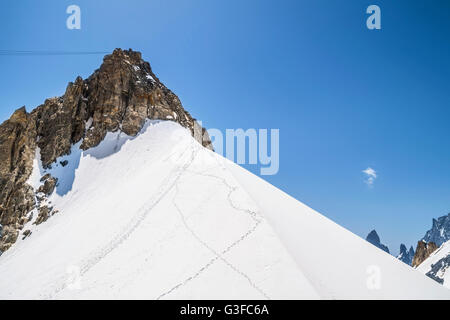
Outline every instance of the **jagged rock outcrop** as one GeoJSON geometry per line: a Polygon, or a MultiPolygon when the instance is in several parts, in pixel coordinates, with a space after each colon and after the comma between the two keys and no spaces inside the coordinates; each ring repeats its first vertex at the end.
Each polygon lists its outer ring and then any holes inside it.
{"type": "Polygon", "coordinates": [[[441,259],[431,266],[431,270],[426,273],[426,275],[441,284],[444,284],[444,278],[446,274],[450,268],[450,252],[448,255],[441,259]]]}
{"type": "Polygon", "coordinates": [[[385,251],[385,252],[390,253],[388,247],[381,243],[380,240],[380,239],[376,231],[377,230],[372,230],[368,235],[365,240],[371,243],[377,247],[385,251]]]}
{"type": "Polygon", "coordinates": [[[57,182],[57,178],[52,177],[48,175],[45,175],[40,181],[45,183],[39,187],[37,191],[37,193],[42,193],[46,196],[48,196],[52,194],[56,186],[57,182]]]}
{"type": "MultiPolygon", "coordinates": [[[[18,238],[19,232],[30,219],[29,212],[35,208],[36,204],[44,200],[41,195],[49,196],[55,189],[57,182],[55,178],[49,177],[43,180],[43,186],[36,190],[26,183],[32,171],[32,165],[37,146],[40,151],[40,158],[43,168],[50,168],[60,156],[69,154],[72,146],[81,141],[81,149],[86,150],[98,145],[104,138],[107,132],[123,131],[127,135],[135,136],[141,129],[146,119],[175,121],[189,129],[196,140],[207,148],[212,149],[212,145],[207,133],[183,107],[178,97],[162,84],[152,71],[149,63],[142,60],[141,53],[130,50],[117,49],[111,54],[105,56],[101,67],[85,80],[80,77],[68,85],[65,94],[61,97],[47,99],[44,103],[29,113],[23,107],[15,111],[9,120],[0,125],[0,223],[2,227],[0,238],[0,252],[7,250],[18,238]]],[[[45,205],[41,205],[36,208],[38,215],[36,224],[41,223],[58,211],[45,205]]]]}
{"type": "Polygon", "coordinates": [[[58,213],[58,210],[54,210],[54,208],[46,205],[43,205],[39,207],[38,211],[38,215],[34,224],[38,225],[48,220],[48,218],[49,218],[55,214],[58,213]]]}
{"type": "Polygon", "coordinates": [[[444,243],[450,239],[450,212],[449,214],[438,218],[439,219],[433,219],[432,228],[428,230],[422,240],[426,242],[433,242],[439,247],[444,243]]]}
{"type": "Polygon", "coordinates": [[[74,87],[84,87],[77,90],[71,89],[77,94],[71,99],[75,101],[80,99],[86,102],[88,116],[92,121],[81,146],[84,150],[97,145],[102,141],[108,131],[114,132],[119,129],[128,135],[134,136],[140,131],[146,119],[173,120],[190,129],[195,138],[196,130],[200,130],[202,136],[199,141],[206,147],[211,148],[211,143],[205,132],[182,106],[177,96],[164,86],[154,74],[148,62],[143,61],[139,52],[116,49],[112,55],[107,55],[101,67],[83,83],[79,78],[74,87]]]}
{"type": "Polygon", "coordinates": [[[25,222],[25,215],[32,209],[35,204],[35,200],[34,193],[31,186],[27,185],[26,181],[32,170],[32,164],[35,152],[36,140],[36,130],[35,123],[32,118],[26,111],[24,106],[14,112],[10,119],[0,125],[0,224],[3,226],[2,235],[0,239],[0,251],[2,252],[9,248],[17,239],[19,231],[25,222]]]}
{"type": "Polygon", "coordinates": [[[412,262],[412,266],[415,267],[419,266],[422,262],[430,256],[438,247],[434,242],[430,242],[428,243],[422,240],[418,242],[415,254],[412,262]]]}
{"type": "Polygon", "coordinates": [[[398,259],[407,264],[411,266],[412,262],[415,253],[413,248],[412,245],[408,251],[406,247],[404,244],[401,244],[400,247],[400,251],[398,256],[397,257],[398,259]]]}

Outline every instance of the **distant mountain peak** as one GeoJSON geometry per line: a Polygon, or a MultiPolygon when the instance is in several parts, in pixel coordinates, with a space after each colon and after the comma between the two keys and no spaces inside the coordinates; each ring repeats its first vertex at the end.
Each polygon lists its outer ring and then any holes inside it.
{"type": "Polygon", "coordinates": [[[388,253],[390,253],[389,248],[385,245],[381,243],[380,238],[378,234],[374,228],[368,235],[367,234],[366,241],[367,241],[379,248],[388,253]]]}
{"type": "Polygon", "coordinates": [[[406,245],[402,244],[400,246],[400,251],[398,256],[396,257],[400,260],[409,265],[411,265],[414,255],[414,254],[415,253],[413,248],[412,245],[408,251],[406,245]]]}
{"type": "Polygon", "coordinates": [[[450,239],[450,213],[448,214],[432,220],[432,228],[426,232],[425,236],[421,239],[427,242],[434,242],[438,247],[450,239]]]}
{"type": "Polygon", "coordinates": [[[380,238],[378,234],[374,228],[372,231],[370,231],[366,238],[366,240],[367,240],[371,239],[378,243],[380,242],[380,238]]]}
{"type": "Polygon", "coordinates": [[[432,228],[426,232],[425,236],[420,240],[418,242],[416,251],[411,265],[432,279],[445,286],[450,288],[450,213],[436,219],[432,218],[432,228]]]}

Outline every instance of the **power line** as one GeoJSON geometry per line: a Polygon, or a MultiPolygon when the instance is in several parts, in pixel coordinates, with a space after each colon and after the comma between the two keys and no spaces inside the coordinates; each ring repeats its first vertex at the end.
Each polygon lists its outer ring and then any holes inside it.
{"type": "Polygon", "coordinates": [[[47,50],[43,51],[11,50],[1,50],[0,48],[0,56],[41,56],[64,55],[93,55],[106,54],[111,53],[108,51],[55,51],[47,50]]]}

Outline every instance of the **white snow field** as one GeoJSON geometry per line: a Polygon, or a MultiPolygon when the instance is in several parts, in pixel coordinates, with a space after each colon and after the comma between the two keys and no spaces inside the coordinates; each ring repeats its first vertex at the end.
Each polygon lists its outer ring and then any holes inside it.
{"type": "MultiPolygon", "coordinates": [[[[439,262],[441,259],[445,259],[446,257],[450,256],[450,240],[445,242],[424,261],[419,265],[416,269],[424,274],[425,274],[432,270],[432,266],[439,262]]],[[[445,265],[439,265],[439,270],[436,274],[436,276],[443,280],[443,286],[444,286],[450,289],[450,267],[448,263],[448,257],[445,265]]]]}
{"type": "Polygon", "coordinates": [[[433,299],[450,299],[450,291],[432,280],[370,244],[240,167],[199,145],[186,129],[173,122],[148,122],[135,138],[111,132],[98,147],[84,152],[74,146],[71,155],[57,159],[70,161],[66,168],[56,164],[51,170],[43,170],[36,157],[33,173],[29,181],[37,189],[41,175],[50,172],[60,180],[48,203],[60,212],[36,227],[31,221],[23,230],[31,229],[31,236],[18,242],[0,257],[0,299],[319,299],[433,299]]]}

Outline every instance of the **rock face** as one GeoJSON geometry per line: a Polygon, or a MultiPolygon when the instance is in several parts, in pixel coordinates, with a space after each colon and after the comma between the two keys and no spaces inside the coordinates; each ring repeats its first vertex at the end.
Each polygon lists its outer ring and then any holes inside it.
{"type": "Polygon", "coordinates": [[[438,218],[437,220],[433,218],[432,228],[426,232],[425,236],[421,239],[427,242],[433,242],[439,247],[444,243],[450,239],[450,212],[449,214],[438,218]]]}
{"type": "Polygon", "coordinates": [[[36,144],[36,129],[35,122],[30,114],[29,115],[23,107],[14,112],[10,119],[0,125],[0,224],[3,226],[2,235],[0,239],[0,251],[2,252],[9,248],[16,240],[20,230],[25,222],[25,215],[35,206],[35,200],[34,193],[31,186],[27,185],[26,181],[31,173],[36,144]]]}
{"type": "Polygon", "coordinates": [[[47,196],[51,195],[53,192],[56,186],[57,182],[57,178],[55,178],[45,175],[41,181],[41,182],[44,181],[44,184],[38,188],[37,193],[42,193],[47,196]]]}
{"type": "Polygon", "coordinates": [[[34,224],[38,225],[48,220],[48,218],[49,218],[56,213],[58,212],[51,207],[46,206],[48,205],[42,205],[44,206],[40,206],[38,210],[38,215],[34,224]]]}
{"type": "Polygon", "coordinates": [[[200,127],[188,112],[184,110],[178,97],[163,85],[153,73],[149,63],[142,60],[140,52],[124,51],[116,49],[113,54],[105,57],[102,66],[84,82],[80,78],[68,89],[71,93],[70,105],[78,104],[81,110],[79,114],[85,114],[85,120],[92,118],[92,122],[85,135],[81,148],[84,150],[97,145],[102,141],[107,132],[121,130],[128,135],[134,136],[140,131],[146,119],[172,120],[191,130],[193,137],[197,136],[195,129],[200,131],[200,142],[206,147],[211,148],[211,143],[204,129],[200,127]]]}
{"type": "MultiPolygon", "coordinates": [[[[54,191],[57,181],[50,176],[43,179],[44,185],[36,190],[26,183],[31,173],[36,147],[40,149],[40,160],[44,168],[50,168],[58,157],[69,154],[73,144],[82,141],[81,149],[86,150],[98,145],[104,138],[107,132],[121,131],[128,135],[135,136],[141,129],[146,119],[176,121],[189,130],[199,143],[212,150],[212,145],[207,133],[183,107],[178,97],[162,84],[152,71],[149,63],[142,60],[141,53],[130,50],[115,49],[113,53],[104,57],[103,64],[86,81],[79,77],[72,83],[68,84],[65,94],[61,97],[47,99],[44,103],[28,114],[24,106],[15,111],[9,120],[0,125],[0,224],[2,228],[0,239],[0,253],[6,250],[17,240],[20,231],[31,218],[26,216],[35,206],[40,194],[48,196],[54,191]]],[[[43,206],[38,209],[39,216],[35,223],[41,223],[54,213],[51,208],[43,206]]]]}
{"type": "Polygon", "coordinates": [[[415,253],[413,248],[412,245],[408,251],[406,247],[404,244],[401,244],[400,247],[400,252],[397,258],[403,262],[409,265],[411,265],[415,253]]]}
{"type": "Polygon", "coordinates": [[[450,271],[450,253],[448,253],[448,255],[443,258],[439,260],[434,264],[432,264],[431,269],[430,271],[426,273],[426,275],[441,284],[444,284],[444,279],[449,269],[450,271]]]}
{"type": "Polygon", "coordinates": [[[428,243],[422,240],[418,242],[415,254],[412,262],[412,266],[415,267],[419,266],[422,262],[428,258],[438,247],[434,242],[430,242],[428,243]]]}
{"type": "Polygon", "coordinates": [[[371,243],[377,247],[383,250],[388,253],[390,253],[388,247],[382,244],[381,245],[380,239],[376,231],[377,230],[372,230],[368,235],[365,240],[371,243]]]}

